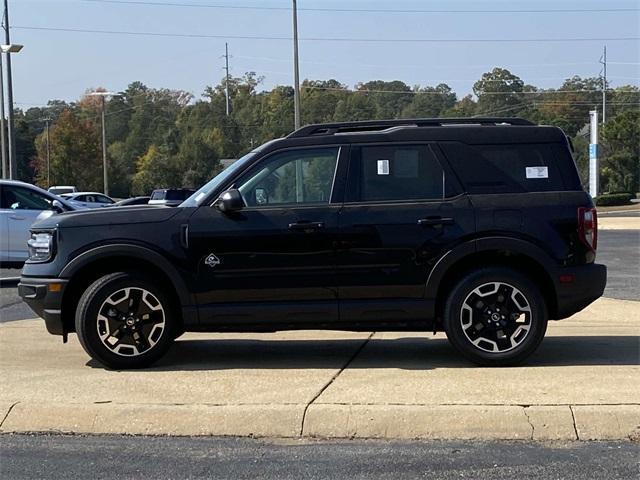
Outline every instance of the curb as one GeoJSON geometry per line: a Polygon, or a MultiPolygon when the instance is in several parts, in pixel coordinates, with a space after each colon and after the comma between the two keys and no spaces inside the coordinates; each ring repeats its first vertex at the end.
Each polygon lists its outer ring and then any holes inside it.
{"type": "Polygon", "coordinates": [[[26,402],[0,405],[0,433],[48,432],[83,434],[165,435],[176,436],[221,436],[343,439],[347,438],[401,440],[423,439],[436,440],[637,440],[640,436],[640,405],[538,405],[530,406],[508,405],[367,405],[311,404],[305,413],[305,404],[263,405],[178,405],[102,403],[96,404],[61,404],[26,402]]]}

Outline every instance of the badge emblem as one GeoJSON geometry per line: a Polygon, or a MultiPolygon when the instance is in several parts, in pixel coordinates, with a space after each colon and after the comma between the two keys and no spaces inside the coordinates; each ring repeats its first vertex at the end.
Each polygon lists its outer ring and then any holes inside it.
{"type": "Polygon", "coordinates": [[[213,253],[206,257],[206,258],[204,262],[205,264],[206,265],[212,268],[213,268],[221,263],[220,259],[214,254],[213,253]]]}

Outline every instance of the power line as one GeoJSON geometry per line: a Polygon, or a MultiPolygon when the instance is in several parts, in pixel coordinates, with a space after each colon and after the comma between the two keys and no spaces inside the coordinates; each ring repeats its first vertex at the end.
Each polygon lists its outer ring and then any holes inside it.
{"type": "MultiPolygon", "coordinates": [[[[302,41],[313,42],[351,42],[374,43],[494,43],[510,42],[515,43],[547,43],[570,42],[586,42],[639,41],[640,37],[597,37],[543,38],[510,38],[492,39],[486,38],[464,39],[439,39],[433,38],[429,39],[391,38],[377,38],[317,37],[306,37],[298,39],[302,41]]],[[[12,29],[47,31],[117,35],[166,37],[197,38],[257,40],[291,41],[293,37],[283,36],[260,36],[238,35],[193,34],[181,33],[128,31],[68,28],[24,26],[13,26],[12,29]]]]}
{"type": "MultiPolygon", "coordinates": [[[[640,11],[635,8],[609,8],[587,9],[534,9],[512,10],[504,9],[500,10],[472,9],[457,10],[419,9],[375,9],[371,8],[363,9],[344,8],[312,7],[299,8],[300,11],[333,12],[374,13],[415,13],[446,14],[485,14],[504,13],[508,14],[521,13],[601,13],[609,12],[611,13],[634,12],[640,11]]],[[[160,6],[169,7],[205,8],[222,9],[261,10],[284,11],[291,12],[291,7],[265,6],[229,5],[219,4],[203,4],[183,2],[167,2],[128,0],[81,0],[87,3],[101,3],[127,5],[160,6]]]]}

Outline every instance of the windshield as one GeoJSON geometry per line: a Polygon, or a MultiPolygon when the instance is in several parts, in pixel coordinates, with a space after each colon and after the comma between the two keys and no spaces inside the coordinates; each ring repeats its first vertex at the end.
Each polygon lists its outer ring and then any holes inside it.
{"type": "Polygon", "coordinates": [[[194,193],[179,206],[184,207],[196,207],[200,205],[205,198],[207,198],[210,193],[219,187],[236,172],[240,170],[256,156],[257,151],[252,151],[245,155],[221,172],[194,193]]]}
{"type": "Polygon", "coordinates": [[[57,195],[70,194],[74,193],[74,189],[70,187],[53,187],[49,189],[49,192],[54,194],[57,195]]]}

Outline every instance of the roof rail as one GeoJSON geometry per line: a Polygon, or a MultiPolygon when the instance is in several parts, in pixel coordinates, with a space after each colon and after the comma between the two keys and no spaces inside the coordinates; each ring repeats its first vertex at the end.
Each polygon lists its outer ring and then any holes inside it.
{"type": "Polygon", "coordinates": [[[515,117],[468,117],[464,118],[432,118],[410,119],[376,120],[332,123],[307,125],[289,134],[286,138],[294,138],[318,135],[333,135],[337,133],[367,132],[368,131],[374,132],[383,130],[394,127],[430,127],[452,125],[475,125],[492,126],[499,125],[532,126],[536,124],[524,119],[515,117]]]}

